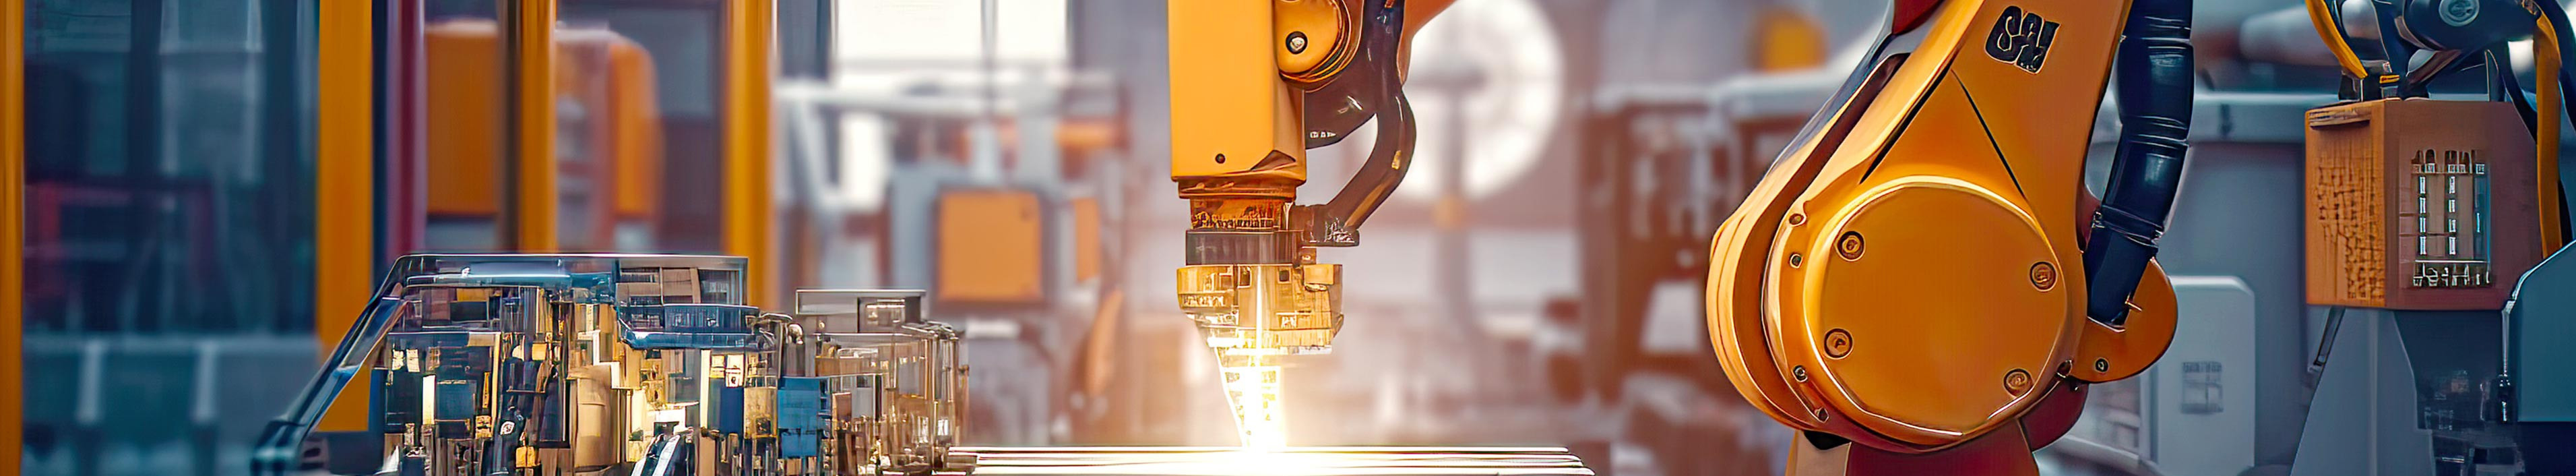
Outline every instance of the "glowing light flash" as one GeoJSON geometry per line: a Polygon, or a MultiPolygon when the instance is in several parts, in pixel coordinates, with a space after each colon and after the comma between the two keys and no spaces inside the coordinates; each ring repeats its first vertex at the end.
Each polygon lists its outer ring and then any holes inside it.
{"type": "Polygon", "coordinates": [[[1281,351],[1246,345],[1262,341],[1260,329],[1228,326],[1202,326],[1207,345],[1216,353],[1221,380],[1238,428],[1238,435],[1244,447],[1250,449],[1270,449],[1285,447],[1285,428],[1284,407],[1281,397],[1280,365],[1281,351]]]}
{"type": "MultiPolygon", "coordinates": [[[[1279,399],[1280,393],[1277,378],[1281,368],[1277,365],[1250,364],[1220,367],[1224,380],[1224,386],[1237,421],[1242,443],[1246,448],[1276,448],[1284,446],[1284,409],[1279,399]]],[[[1267,363],[1276,357],[1262,356],[1250,360],[1267,363]]]]}

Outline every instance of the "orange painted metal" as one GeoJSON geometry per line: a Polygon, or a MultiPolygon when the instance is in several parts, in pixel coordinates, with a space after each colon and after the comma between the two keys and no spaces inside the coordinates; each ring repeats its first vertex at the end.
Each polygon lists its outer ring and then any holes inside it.
{"type": "Polygon", "coordinates": [[[936,249],[937,265],[933,298],[940,303],[1035,304],[1045,301],[1046,249],[1041,199],[1029,190],[1003,189],[963,189],[944,191],[937,199],[938,228],[936,249]]]}
{"type": "Polygon", "coordinates": [[[2092,211],[2080,204],[2083,162],[2118,37],[2127,18],[2127,2],[1958,0],[1933,7],[1913,48],[1871,63],[1851,99],[1781,159],[1714,239],[1709,294],[1711,336],[1730,381],[1754,406],[1793,428],[1848,437],[1850,475],[1887,463],[1920,474],[1934,464],[1962,474],[2032,474],[2021,420],[2056,388],[2129,376],[2157,359],[2172,336],[2172,292],[2160,268],[2151,267],[2132,302],[2137,311],[2123,328],[2110,328],[2085,317],[2080,221],[2092,211]],[[2042,63],[2020,63],[1987,52],[1999,21],[2023,22],[2040,15],[2057,26],[2042,63]]]}
{"type": "Polygon", "coordinates": [[[1336,0],[1273,0],[1273,13],[1271,33],[1277,71],[1293,81],[1302,84],[1317,83],[1335,76],[1356,53],[1357,31],[1353,26],[1359,22],[1360,5],[1346,6],[1336,0]]]}
{"type": "Polygon", "coordinates": [[[2308,304],[2419,310],[2491,310],[2500,308],[2524,272],[2537,264],[2545,252],[2543,230],[2550,228],[2539,188],[2555,187],[2555,179],[2538,182],[2522,178],[2536,175],[2533,136],[2525,132],[2513,106],[2502,102],[2411,99],[2387,99],[2319,107],[2306,113],[2305,213],[2306,295],[2308,304]]]}
{"type": "Polygon", "coordinates": [[[559,245],[556,144],[557,115],[555,99],[558,53],[555,44],[557,0],[517,0],[514,16],[506,23],[514,33],[509,44],[514,60],[514,77],[510,79],[515,133],[510,153],[515,158],[511,165],[516,173],[515,196],[510,214],[513,249],[520,252],[541,253],[556,251],[559,245]]]}
{"type": "Polygon", "coordinates": [[[558,174],[587,182],[592,192],[581,197],[556,190],[560,205],[581,210],[566,215],[592,217],[585,223],[558,223],[559,244],[568,249],[603,250],[615,248],[617,226],[637,223],[649,229],[658,217],[663,138],[659,105],[653,94],[652,57],[635,41],[604,27],[562,27],[556,31],[556,96],[559,106],[574,106],[590,114],[579,121],[566,121],[554,140],[564,146],[558,154],[558,174]]]}
{"type": "MultiPolygon", "coordinates": [[[[325,358],[371,299],[369,284],[375,277],[374,157],[373,68],[373,2],[320,2],[317,12],[316,73],[316,139],[314,249],[314,310],[317,347],[325,358]]],[[[329,410],[316,428],[325,431],[361,431],[368,420],[364,405],[344,405],[329,410]]],[[[365,399],[367,385],[351,385],[342,398],[365,399]]]]}
{"type": "Polygon", "coordinates": [[[25,151],[24,90],[25,0],[0,0],[0,356],[11,356],[0,360],[0,469],[13,471],[21,466],[25,368],[21,358],[24,320],[23,282],[25,151]]]}
{"type": "Polygon", "coordinates": [[[2066,377],[2083,382],[2110,382],[2138,375],[2161,358],[2172,342],[2178,317],[2177,299],[2170,282],[2160,263],[2152,260],[2129,303],[2131,310],[2123,326],[2115,328],[2088,319],[2080,323],[2081,334],[2072,366],[2064,372],[2066,377]]]}
{"type": "Polygon", "coordinates": [[[1186,185],[1198,181],[1279,183],[1291,188],[1305,181],[1305,132],[1301,116],[1302,96],[1289,86],[1275,62],[1272,32],[1243,25],[1271,25],[1275,16],[1270,2],[1220,1],[1167,2],[1168,37],[1191,40],[1168,42],[1170,88],[1171,178],[1186,185]]]}
{"type": "Polygon", "coordinates": [[[1072,198],[1069,204],[1073,246],[1074,278],[1076,282],[1089,282],[1102,275],[1104,248],[1102,241],[1103,217],[1100,200],[1095,197],[1072,198]]]}
{"type": "MultiPolygon", "coordinates": [[[[723,163],[724,187],[723,240],[726,253],[747,258],[754,269],[777,269],[772,253],[771,158],[771,33],[774,24],[775,4],[769,0],[730,0],[726,8],[724,132],[725,154],[723,163]]],[[[774,278],[755,272],[746,276],[746,304],[764,306],[773,301],[769,288],[774,278]]]]}
{"type": "Polygon", "coordinates": [[[499,168],[503,130],[501,126],[504,82],[499,28],[493,21],[475,19],[455,19],[428,26],[423,34],[424,66],[420,72],[429,76],[424,92],[425,133],[434,140],[425,141],[425,211],[429,216],[457,217],[495,217],[502,212],[499,168]]]}
{"type": "MultiPolygon", "coordinates": [[[[557,246],[599,251],[614,244],[614,226],[620,222],[650,224],[658,218],[662,149],[661,113],[653,94],[652,56],[634,41],[604,28],[557,28],[554,40],[555,65],[549,100],[597,113],[578,127],[550,127],[551,141],[566,146],[556,153],[591,154],[573,161],[549,154],[550,173],[537,179],[558,181],[558,185],[543,191],[512,187],[542,199],[558,218],[565,204],[558,180],[567,174],[588,179],[597,192],[588,201],[569,203],[598,219],[567,237],[565,223],[549,223],[557,246]]],[[[458,18],[430,27],[425,35],[434,100],[427,103],[430,135],[439,139],[428,143],[427,178],[427,213],[445,218],[503,217],[501,191],[505,184],[499,171],[501,130],[494,119],[502,117],[504,75],[500,31],[494,21],[458,18]]],[[[511,209],[514,216],[531,217],[549,213],[524,207],[511,209]]]]}
{"type": "Polygon", "coordinates": [[[1826,30],[1815,18],[1801,9],[1782,5],[1777,5],[1762,9],[1755,27],[1759,40],[1752,47],[1756,71],[1773,72],[1801,71],[1822,66],[1829,56],[1826,30]]]}
{"type": "Polygon", "coordinates": [[[657,79],[653,75],[653,57],[638,44],[622,37],[614,37],[608,46],[607,74],[609,93],[607,107],[611,109],[613,157],[609,162],[614,169],[614,215],[644,222],[648,228],[658,219],[664,147],[659,104],[654,94],[657,79]]]}

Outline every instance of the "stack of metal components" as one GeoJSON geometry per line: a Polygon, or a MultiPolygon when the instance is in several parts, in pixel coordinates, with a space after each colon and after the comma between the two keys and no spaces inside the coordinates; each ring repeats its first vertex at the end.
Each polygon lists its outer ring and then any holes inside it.
{"type": "Polygon", "coordinates": [[[948,451],[959,435],[965,380],[956,330],[925,319],[920,291],[799,291],[793,313],[768,313],[743,303],[744,259],[732,257],[656,255],[420,255],[398,261],[371,306],[303,396],[263,437],[253,463],[263,475],[322,469],[334,472],[416,475],[557,474],[606,471],[642,475],[838,475],[972,471],[974,456],[948,451]],[[324,411],[358,375],[369,375],[371,395],[342,405],[368,405],[374,425],[363,443],[330,448],[305,438],[324,411]]]}
{"type": "Polygon", "coordinates": [[[301,396],[263,435],[253,455],[254,473],[272,475],[321,471],[340,474],[492,476],[577,474],[679,475],[1082,474],[1591,474],[1572,456],[1557,448],[957,448],[966,407],[966,372],[957,329],[926,319],[924,292],[905,290],[802,290],[787,313],[769,312],[744,304],[744,258],[668,255],[415,255],[395,263],[370,306],[301,396]],[[364,431],[315,434],[313,427],[334,404],[366,407],[372,424],[364,431]],[[341,400],[344,388],[359,380],[367,390],[341,400]]]}

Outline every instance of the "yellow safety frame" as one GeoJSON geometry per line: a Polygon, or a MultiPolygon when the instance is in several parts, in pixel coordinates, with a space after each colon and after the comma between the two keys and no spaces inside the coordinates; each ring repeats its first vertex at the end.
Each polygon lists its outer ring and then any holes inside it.
{"type": "Polygon", "coordinates": [[[747,258],[753,269],[746,273],[745,303],[764,307],[772,301],[770,271],[780,268],[772,261],[771,172],[771,32],[774,27],[775,3],[771,0],[731,0],[726,5],[725,94],[724,136],[725,140],[723,238],[726,253],[747,258]]]}
{"type": "Polygon", "coordinates": [[[13,472],[21,467],[24,377],[22,350],[23,325],[24,173],[24,83],[25,9],[24,0],[0,0],[0,358],[0,388],[0,471],[13,472]]]}
{"type": "Polygon", "coordinates": [[[515,2],[514,19],[503,24],[517,33],[509,41],[515,63],[512,94],[516,119],[512,122],[517,131],[513,145],[517,183],[512,215],[515,251],[532,253],[555,252],[559,246],[558,228],[557,165],[554,157],[556,120],[554,76],[557,57],[553,41],[558,9],[556,0],[520,0],[515,2]]]}
{"type": "MultiPolygon", "coordinates": [[[[370,300],[375,245],[373,125],[373,2],[317,0],[315,165],[314,278],[314,311],[317,346],[326,357],[370,300]]],[[[326,431],[361,431],[368,420],[363,404],[332,407],[317,428],[326,431]]],[[[364,398],[366,385],[351,385],[345,394],[364,398]]]]}

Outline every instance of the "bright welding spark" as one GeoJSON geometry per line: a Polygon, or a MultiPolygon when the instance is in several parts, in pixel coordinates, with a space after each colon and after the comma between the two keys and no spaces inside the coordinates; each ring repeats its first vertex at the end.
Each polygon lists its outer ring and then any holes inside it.
{"type": "Polygon", "coordinates": [[[1206,340],[1218,359],[1221,380],[1237,423],[1241,444],[1250,449],[1271,449],[1285,446],[1285,430],[1284,407],[1280,399],[1280,353],[1276,350],[1244,345],[1259,340],[1259,330],[1225,327],[1205,327],[1206,340]]]}
{"type": "MultiPolygon", "coordinates": [[[[1248,448],[1275,448],[1284,447],[1285,422],[1277,378],[1281,368],[1276,365],[1240,365],[1221,367],[1228,396],[1238,423],[1242,444],[1248,448]]],[[[1255,361],[1267,361],[1276,357],[1262,356],[1255,361]]]]}

